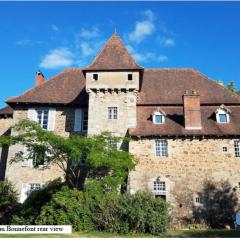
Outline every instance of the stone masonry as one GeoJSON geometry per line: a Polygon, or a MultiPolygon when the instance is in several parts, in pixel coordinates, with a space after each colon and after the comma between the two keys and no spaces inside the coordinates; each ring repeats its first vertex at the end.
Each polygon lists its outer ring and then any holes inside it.
{"type": "Polygon", "coordinates": [[[130,142],[130,152],[135,155],[135,156],[138,161],[135,171],[131,171],[129,178],[129,188],[132,193],[139,191],[153,191],[153,181],[158,177],[166,182],[167,188],[167,199],[171,204],[173,214],[175,222],[180,221],[185,218],[191,218],[194,196],[202,191],[203,185],[207,180],[219,181],[224,180],[228,180],[232,187],[236,187],[240,197],[240,190],[238,189],[238,185],[240,181],[240,159],[235,157],[234,152],[234,139],[205,139],[201,140],[197,139],[168,139],[168,157],[157,157],[155,154],[155,139],[147,138],[145,139],[139,139],[130,142]],[[227,147],[228,151],[226,153],[222,151],[222,147],[227,147]]]}

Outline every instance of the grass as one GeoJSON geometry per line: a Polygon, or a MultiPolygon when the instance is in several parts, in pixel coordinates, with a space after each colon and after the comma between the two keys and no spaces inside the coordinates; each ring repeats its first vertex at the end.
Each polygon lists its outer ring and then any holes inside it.
{"type": "Polygon", "coordinates": [[[0,234],[0,238],[8,238],[6,237],[13,238],[42,238],[40,237],[47,238],[61,238],[82,237],[108,238],[119,237],[125,238],[134,237],[139,237],[139,238],[143,237],[147,238],[152,237],[169,237],[169,238],[173,237],[186,238],[191,238],[189,237],[196,238],[217,238],[215,237],[224,238],[236,238],[240,238],[240,230],[216,230],[210,229],[212,230],[170,230],[164,233],[158,235],[140,234],[128,234],[124,235],[120,234],[115,234],[103,232],[76,232],[72,234],[68,235],[60,234],[43,234],[39,235],[35,234],[0,234]]]}

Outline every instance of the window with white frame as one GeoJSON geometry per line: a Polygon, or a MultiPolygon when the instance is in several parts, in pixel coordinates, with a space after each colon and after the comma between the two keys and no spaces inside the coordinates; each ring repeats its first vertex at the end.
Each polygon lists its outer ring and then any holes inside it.
{"type": "Polygon", "coordinates": [[[195,206],[202,206],[204,204],[204,200],[202,195],[198,193],[196,194],[194,194],[193,201],[195,202],[193,202],[195,206]]]}
{"type": "Polygon", "coordinates": [[[234,145],[235,157],[240,157],[240,140],[234,140],[234,145]]]}
{"type": "Polygon", "coordinates": [[[37,110],[37,118],[38,122],[43,129],[48,129],[48,120],[49,110],[45,109],[40,109],[42,110],[37,110]]]}
{"type": "Polygon", "coordinates": [[[166,182],[161,180],[159,177],[153,182],[153,195],[154,193],[155,197],[159,197],[165,199],[166,201],[166,193],[167,191],[166,186],[166,182]]]}
{"type": "Polygon", "coordinates": [[[118,111],[117,107],[108,107],[108,119],[111,120],[116,120],[118,117],[118,111]]]}
{"type": "Polygon", "coordinates": [[[155,142],[155,150],[156,156],[164,157],[168,157],[168,145],[166,140],[164,139],[156,139],[155,142]]]}
{"type": "Polygon", "coordinates": [[[165,118],[163,114],[159,112],[155,112],[153,115],[153,123],[156,124],[163,124],[165,122],[165,118]]]}
{"type": "Polygon", "coordinates": [[[218,123],[225,124],[230,122],[230,119],[228,111],[222,108],[221,108],[217,110],[216,113],[216,119],[218,123]]]}
{"type": "Polygon", "coordinates": [[[40,183],[23,183],[22,185],[20,198],[20,202],[23,203],[28,197],[31,193],[32,192],[36,190],[40,190],[40,189],[44,188],[45,185],[40,183]]]}

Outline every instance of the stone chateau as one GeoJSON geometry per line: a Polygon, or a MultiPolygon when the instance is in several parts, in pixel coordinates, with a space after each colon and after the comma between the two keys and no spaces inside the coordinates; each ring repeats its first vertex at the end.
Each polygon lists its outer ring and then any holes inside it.
{"type": "MultiPolygon", "coordinates": [[[[67,69],[46,81],[41,72],[36,72],[36,86],[17,97],[9,98],[6,102],[8,106],[0,111],[0,128],[1,134],[12,134],[10,126],[22,119],[28,118],[37,122],[45,129],[66,137],[73,132],[81,134],[97,134],[105,130],[109,131],[118,136],[130,136],[132,140],[129,145],[129,151],[135,155],[138,162],[135,170],[130,173],[128,180],[128,189],[132,194],[139,190],[152,192],[155,196],[163,198],[170,202],[173,217],[177,220],[191,218],[193,206],[201,206],[204,200],[203,191],[204,183],[209,180],[220,182],[227,180],[235,191],[240,192],[240,97],[230,91],[193,68],[178,68],[174,69],[162,68],[149,69],[139,66],[129,53],[118,34],[114,33],[90,65],[84,68],[67,69]]],[[[63,172],[53,165],[46,169],[33,167],[32,161],[10,164],[10,159],[19,151],[26,151],[21,145],[1,150],[0,175],[1,179],[7,178],[15,184],[19,194],[19,200],[23,203],[31,190],[40,188],[50,180],[63,176],[63,172]]]]}

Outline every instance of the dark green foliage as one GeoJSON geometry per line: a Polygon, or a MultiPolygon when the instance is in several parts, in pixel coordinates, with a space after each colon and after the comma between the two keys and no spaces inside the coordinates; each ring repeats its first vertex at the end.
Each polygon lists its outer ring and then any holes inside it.
{"type": "Polygon", "coordinates": [[[201,221],[203,220],[206,224],[212,228],[223,228],[227,225],[234,227],[235,213],[238,206],[238,201],[236,191],[235,193],[228,181],[219,183],[211,182],[206,182],[204,188],[202,195],[202,197],[204,200],[203,206],[199,207],[194,207],[194,215],[197,221],[201,221]]]}
{"type": "Polygon", "coordinates": [[[60,179],[57,179],[53,181],[48,183],[48,184],[45,188],[35,191],[33,191],[22,205],[21,208],[18,213],[14,215],[12,222],[12,224],[22,224],[22,222],[25,224],[32,224],[32,225],[36,224],[36,220],[40,213],[42,207],[46,205],[52,198],[53,194],[54,194],[62,189],[60,188],[65,185],[62,183],[60,179]]]}
{"type": "Polygon", "coordinates": [[[131,195],[127,193],[120,195],[115,196],[111,195],[103,200],[96,208],[95,218],[95,222],[98,227],[98,230],[110,231],[111,232],[123,233],[136,232],[156,234],[163,232],[167,229],[170,220],[168,212],[168,204],[163,200],[158,198],[156,199],[152,194],[148,193],[143,193],[139,192],[134,195],[131,195]]]}
{"type": "Polygon", "coordinates": [[[93,228],[91,218],[91,212],[89,206],[89,202],[86,200],[83,192],[76,189],[71,189],[65,185],[60,191],[53,195],[52,200],[43,207],[39,216],[37,219],[37,224],[44,225],[71,225],[75,231],[86,230],[92,230],[93,228]]]}
{"type": "Polygon", "coordinates": [[[117,233],[125,233],[133,232],[157,234],[166,230],[169,224],[168,205],[164,200],[154,198],[153,195],[145,193],[138,193],[134,195],[131,195],[127,193],[120,195],[111,192],[109,193],[102,193],[96,192],[94,195],[93,191],[83,192],[65,187],[54,195],[51,201],[43,207],[37,221],[38,224],[71,224],[75,231],[85,230],[90,231],[94,230],[99,231],[105,231],[117,233]]]}
{"type": "Polygon", "coordinates": [[[14,187],[12,183],[6,180],[4,181],[0,181],[0,224],[7,224],[10,220],[12,216],[12,215],[18,208],[17,198],[18,196],[17,192],[14,187]]]}
{"type": "Polygon", "coordinates": [[[23,120],[14,127],[18,134],[13,136],[0,136],[0,145],[5,146],[13,145],[19,143],[25,146],[28,151],[28,155],[22,152],[18,152],[12,160],[14,162],[22,161],[24,159],[34,159],[35,167],[42,165],[44,161],[57,164],[62,169],[65,174],[65,178],[69,186],[84,189],[85,180],[89,179],[102,182],[102,185],[108,185],[112,190],[117,189],[120,185],[124,183],[129,171],[133,169],[135,165],[134,158],[130,153],[121,149],[117,149],[109,144],[110,141],[119,142],[124,141],[125,144],[129,139],[123,138],[115,137],[110,134],[111,133],[105,132],[99,135],[91,136],[82,136],[77,134],[73,134],[68,138],[56,135],[52,132],[47,131],[41,128],[37,123],[27,120],[23,120]]]}

